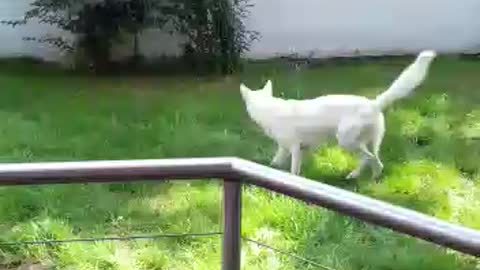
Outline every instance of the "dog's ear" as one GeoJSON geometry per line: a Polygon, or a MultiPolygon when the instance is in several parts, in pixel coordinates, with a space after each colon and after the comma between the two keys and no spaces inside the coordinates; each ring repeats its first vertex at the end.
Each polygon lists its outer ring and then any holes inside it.
{"type": "Polygon", "coordinates": [[[265,90],[265,93],[271,96],[273,95],[272,82],[271,80],[268,80],[263,89],[264,92],[265,90]]]}
{"type": "Polygon", "coordinates": [[[251,91],[245,84],[241,83],[240,86],[240,91],[243,98],[246,98],[249,92],[251,91]]]}

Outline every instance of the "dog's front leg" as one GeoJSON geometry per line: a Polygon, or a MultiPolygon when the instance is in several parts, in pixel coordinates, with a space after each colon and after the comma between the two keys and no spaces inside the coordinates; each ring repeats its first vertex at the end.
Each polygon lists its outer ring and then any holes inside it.
{"type": "Polygon", "coordinates": [[[302,159],[302,153],[300,144],[298,144],[290,147],[291,159],[291,173],[299,176],[301,167],[302,159]]]}

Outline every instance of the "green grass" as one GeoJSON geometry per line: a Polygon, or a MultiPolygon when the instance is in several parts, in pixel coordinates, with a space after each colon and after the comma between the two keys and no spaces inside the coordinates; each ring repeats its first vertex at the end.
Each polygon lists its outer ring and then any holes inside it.
{"type": "MultiPolygon", "coordinates": [[[[31,63],[0,65],[0,157],[2,162],[190,157],[233,155],[268,164],[275,147],[251,122],[244,111],[238,91],[239,78],[253,87],[260,86],[266,78],[273,78],[275,94],[287,97],[304,98],[329,93],[354,93],[373,97],[384,89],[406,64],[405,59],[371,63],[331,65],[293,74],[272,63],[248,65],[242,74],[227,79],[196,79],[188,76],[97,78],[66,74],[31,63]]],[[[304,176],[391,202],[473,228],[480,228],[480,111],[478,107],[480,100],[480,61],[440,58],[434,65],[430,77],[412,98],[397,103],[387,111],[387,132],[381,154],[386,170],[378,184],[366,176],[356,181],[347,181],[343,178],[355,165],[356,159],[332,144],[308,156],[303,169],[304,176]]],[[[221,188],[216,181],[199,182],[170,182],[163,183],[68,185],[0,188],[0,224],[2,241],[21,241],[101,236],[219,231],[221,188]]],[[[244,194],[243,235],[309,258],[332,269],[345,270],[424,270],[478,269],[480,263],[474,259],[383,229],[256,188],[247,187],[244,194]]],[[[12,266],[27,262],[39,262],[54,269],[220,269],[220,239],[216,237],[149,240],[148,241],[77,243],[60,245],[0,247],[0,264],[12,266]]],[[[244,269],[317,269],[306,264],[249,243],[243,243],[244,269]]]]}

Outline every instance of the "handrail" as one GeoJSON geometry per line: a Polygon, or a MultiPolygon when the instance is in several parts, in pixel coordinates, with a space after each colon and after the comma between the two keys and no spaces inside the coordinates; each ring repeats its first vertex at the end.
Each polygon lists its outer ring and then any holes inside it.
{"type": "Polygon", "coordinates": [[[480,257],[480,231],[467,228],[440,220],[423,214],[338,188],[307,179],[238,158],[226,157],[222,158],[196,158],[152,160],[98,161],[37,163],[4,164],[0,166],[0,185],[10,185],[70,183],[132,181],[147,180],[158,180],[167,178],[182,179],[214,178],[225,179],[224,220],[224,245],[224,260],[235,261],[222,269],[238,269],[239,261],[240,206],[241,200],[240,183],[244,182],[258,186],[327,208],[334,211],[377,225],[416,237],[446,247],[468,254],[480,257]]]}
{"type": "Polygon", "coordinates": [[[233,173],[232,169],[232,165],[234,158],[187,158],[181,159],[141,160],[86,161],[62,162],[28,163],[0,164],[0,185],[17,185],[32,184],[37,185],[44,184],[67,183],[104,182],[122,182],[144,180],[157,180],[163,178],[190,179],[202,177],[207,178],[223,178],[233,173]]]}

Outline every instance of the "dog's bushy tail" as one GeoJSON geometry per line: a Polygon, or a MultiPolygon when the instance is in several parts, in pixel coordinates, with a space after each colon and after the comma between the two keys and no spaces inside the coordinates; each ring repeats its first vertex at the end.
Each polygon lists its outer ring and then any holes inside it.
{"type": "Polygon", "coordinates": [[[387,107],[395,101],[399,99],[403,98],[407,96],[417,87],[423,82],[427,75],[431,63],[437,54],[433,51],[424,51],[419,54],[414,62],[408,66],[392,84],[388,89],[388,90],[377,96],[374,102],[378,105],[381,110],[385,109],[387,107]]]}

